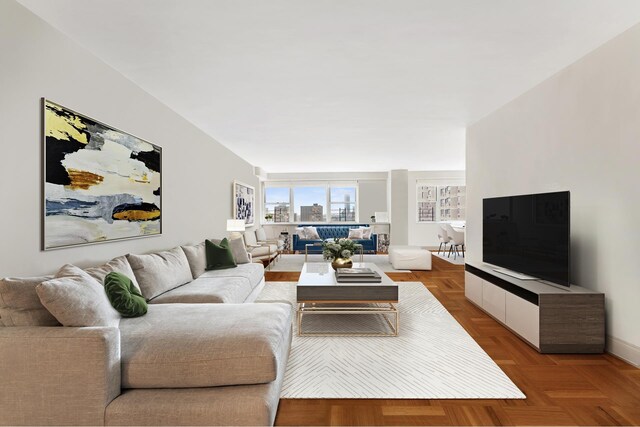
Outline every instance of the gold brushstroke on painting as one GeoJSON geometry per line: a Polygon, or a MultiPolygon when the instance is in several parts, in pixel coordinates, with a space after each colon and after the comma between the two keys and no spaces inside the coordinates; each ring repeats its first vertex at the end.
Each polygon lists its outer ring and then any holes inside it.
{"type": "Polygon", "coordinates": [[[87,171],[85,171],[69,168],[67,172],[70,178],[71,182],[67,187],[74,189],[83,189],[85,190],[94,185],[101,183],[105,178],[101,176],[87,171]]]}
{"type": "Polygon", "coordinates": [[[113,218],[118,220],[141,221],[154,220],[160,217],[160,210],[147,211],[143,210],[127,210],[113,214],[113,218]]]}

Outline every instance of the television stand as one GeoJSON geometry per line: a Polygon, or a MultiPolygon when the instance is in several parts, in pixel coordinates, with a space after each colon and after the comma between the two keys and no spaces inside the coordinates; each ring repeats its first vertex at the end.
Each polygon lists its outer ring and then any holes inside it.
{"type": "Polygon", "coordinates": [[[605,295],[573,284],[570,288],[560,289],[537,280],[524,280],[512,277],[506,273],[495,271],[494,266],[482,263],[465,264],[465,297],[541,353],[603,353],[605,343],[605,295]]]}
{"type": "Polygon", "coordinates": [[[522,280],[538,280],[537,278],[520,273],[515,271],[500,267],[493,267],[492,270],[517,279],[522,280]]]}

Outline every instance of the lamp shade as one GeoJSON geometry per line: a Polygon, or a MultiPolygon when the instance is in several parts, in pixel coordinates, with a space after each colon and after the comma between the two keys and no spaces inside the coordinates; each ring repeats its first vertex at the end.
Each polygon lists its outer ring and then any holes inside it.
{"type": "Polygon", "coordinates": [[[245,221],[243,220],[242,220],[231,219],[227,220],[227,231],[230,232],[244,232],[245,230],[245,221]]]}

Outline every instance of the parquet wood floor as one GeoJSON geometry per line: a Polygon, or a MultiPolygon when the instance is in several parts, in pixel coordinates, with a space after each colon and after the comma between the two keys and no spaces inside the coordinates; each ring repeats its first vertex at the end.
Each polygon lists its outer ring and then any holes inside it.
{"type": "MultiPolygon", "coordinates": [[[[640,370],[611,355],[542,355],[468,301],[464,295],[464,267],[433,257],[433,267],[431,271],[389,274],[395,281],[420,281],[431,291],[466,330],[527,396],[526,400],[342,400],[284,399],[280,401],[276,424],[282,426],[305,425],[640,425],[640,370]]],[[[298,273],[266,272],[266,281],[297,281],[298,273]]]]}

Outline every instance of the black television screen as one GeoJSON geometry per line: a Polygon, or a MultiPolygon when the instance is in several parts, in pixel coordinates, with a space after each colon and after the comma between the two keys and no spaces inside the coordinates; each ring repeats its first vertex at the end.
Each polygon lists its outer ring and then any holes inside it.
{"type": "Polygon", "coordinates": [[[501,267],[569,287],[570,214],[570,192],[559,192],[506,197],[488,198],[483,200],[483,261],[501,267]]]}

